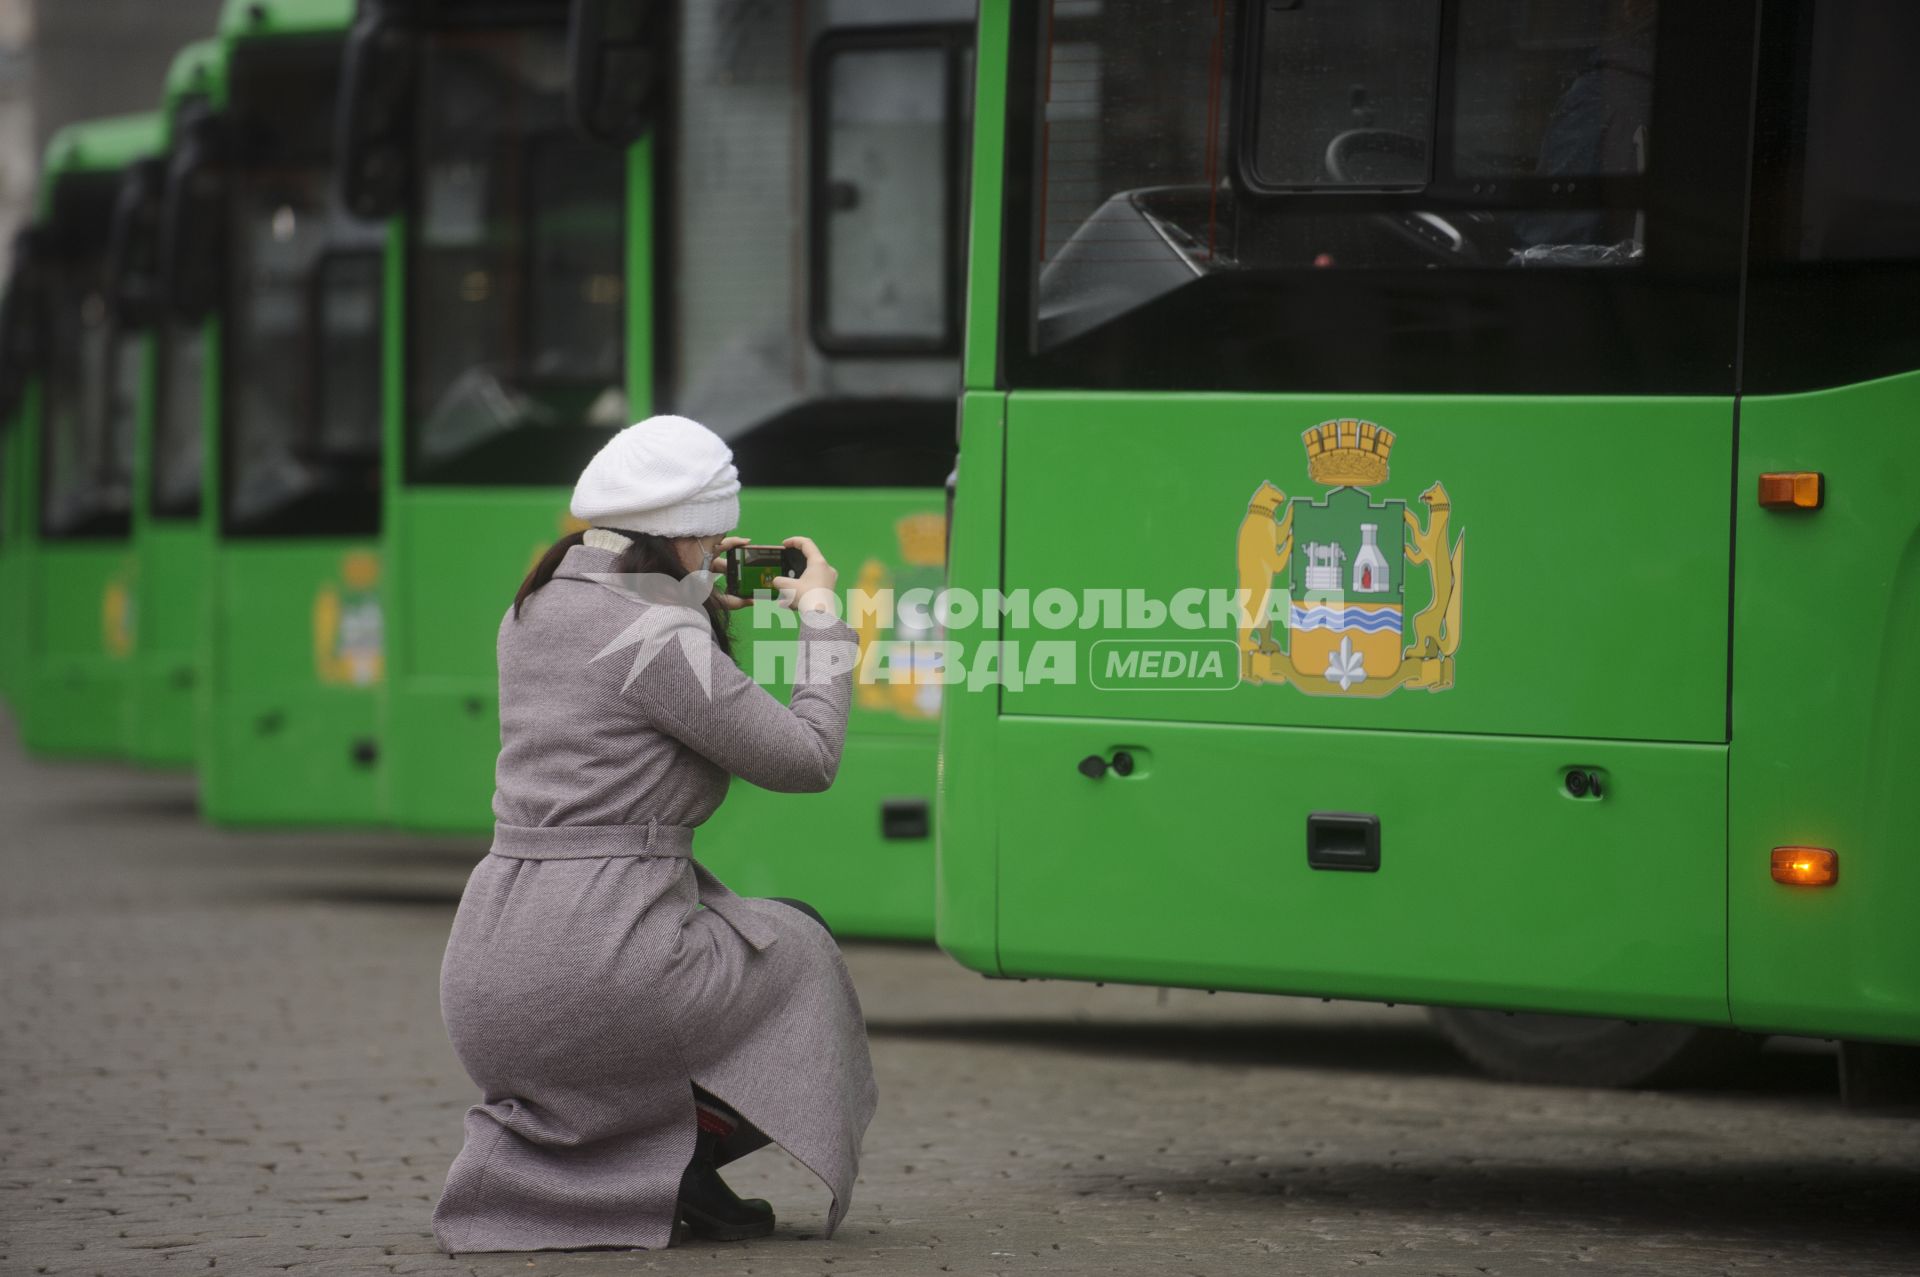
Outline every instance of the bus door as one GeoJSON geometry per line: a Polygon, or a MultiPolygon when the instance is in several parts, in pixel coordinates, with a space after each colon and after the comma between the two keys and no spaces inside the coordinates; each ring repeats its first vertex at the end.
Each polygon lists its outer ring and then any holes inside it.
{"type": "MultiPolygon", "coordinates": [[[[954,398],[959,387],[964,131],[970,110],[973,5],[963,0],[914,0],[850,17],[847,6],[780,4],[749,10],[691,3],[680,8],[664,147],[666,188],[654,205],[657,403],[706,424],[730,442],[743,486],[741,533],[765,543],[810,534],[836,562],[843,585],[897,601],[855,621],[870,676],[858,683],[842,769],[829,793],[801,798],[738,787],[702,836],[702,857],[738,891],[809,899],[845,933],[927,938],[933,929],[931,803],[941,688],[922,660],[944,546],[943,483],[954,457],[954,398]]],[[[782,662],[792,645],[778,630],[753,630],[754,609],[733,621],[741,665],[784,695],[782,662]]]]}
{"type": "Polygon", "coordinates": [[[332,35],[244,40],[232,52],[228,103],[218,472],[212,742],[202,799],[214,819],[245,823],[366,824],[378,819],[378,688],[386,657],[380,595],[380,428],[385,227],[349,214],[335,193],[332,112],[339,78],[341,41],[332,35]]]}
{"type": "Polygon", "coordinates": [[[587,461],[646,399],[645,360],[630,375],[625,267],[631,250],[646,260],[645,236],[630,250],[628,198],[647,203],[647,166],[576,136],[567,120],[566,4],[446,7],[428,24],[370,5],[355,34],[353,64],[357,102],[387,105],[348,117],[349,198],[370,211],[403,212],[404,309],[389,329],[404,374],[388,461],[400,472],[388,503],[390,655],[387,730],[393,820],[404,827],[479,833],[490,829],[493,766],[498,747],[496,639],[502,613],[534,560],[567,531],[570,488],[587,461]]]}
{"type": "Polygon", "coordinates": [[[28,415],[28,386],[44,369],[45,306],[44,273],[37,264],[44,255],[45,230],[29,226],[14,235],[4,299],[0,299],[0,593],[13,602],[0,626],[0,694],[17,713],[24,683],[30,608],[25,582],[29,528],[27,512],[29,473],[28,430],[21,422],[28,415]]]}
{"type": "Polygon", "coordinates": [[[114,217],[108,268],[109,299],[113,320],[126,337],[137,361],[130,499],[132,552],[129,605],[138,621],[131,627],[127,698],[127,749],[134,760],[155,765],[186,765],[194,758],[193,674],[191,637],[197,629],[199,594],[195,561],[177,565],[168,549],[169,537],[199,544],[198,528],[163,528],[152,505],[148,476],[153,462],[153,424],[159,412],[155,376],[157,347],[164,310],[160,248],[168,159],[156,156],[131,165],[123,175],[114,217]]]}
{"type": "Polygon", "coordinates": [[[1745,20],[1650,0],[1306,0],[1199,7],[1162,0],[1013,4],[1009,44],[1000,371],[1006,385],[1002,587],[1032,605],[1000,632],[1021,644],[1019,676],[979,691],[999,700],[993,790],[997,827],[998,965],[1006,972],[1724,1021],[1727,675],[1734,368],[1752,35],[1745,20]]]}
{"type": "Polygon", "coordinates": [[[1920,848],[1913,839],[1904,779],[1920,766],[1920,672],[1909,658],[1920,609],[1920,307],[1920,136],[1907,123],[1920,44],[1920,9],[1894,0],[1770,0],[1764,9],[1742,406],[1736,524],[1729,872],[1729,1003],[1742,1027],[1860,1039],[1920,1041],[1920,932],[1910,924],[1920,893],[1920,848]],[[1774,847],[1811,847],[1837,855],[1837,877],[1828,885],[1780,884],[1771,875],[1774,847]],[[1818,474],[1799,504],[1762,508],[1762,474],[1818,474]]]}
{"type": "MultiPolygon", "coordinates": [[[[46,218],[53,237],[47,312],[49,358],[39,395],[37,540],[31,586],[34,627],[30,642],[33,676],[23,719],[23,737],[30,750],[59,754],[113,755],[124,751],[127,669],[135,628],[129,540],[135,417],[144,366],[143,333],[117,320],[109,296],[108,249],[122,175],[117,167],[88,168],[57,173],[46,218]]],[[[86,125],[73,143],[84,150],[86,125]]]]}

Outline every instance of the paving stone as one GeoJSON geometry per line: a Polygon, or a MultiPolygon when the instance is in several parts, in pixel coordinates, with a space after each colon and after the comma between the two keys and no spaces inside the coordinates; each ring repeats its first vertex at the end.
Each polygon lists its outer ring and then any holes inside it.
{"type": "Polygon", "coordinates": [[[770,1240],[668,1251],[444,1257],[427,1224],[472,1095],[437,1018],[437,971],[446,928],[478,844],[360,835],[230,833],[197,822],[189,780],[128,769],[25,761],[0,719],[0,1186],[0,1274],[445,1274],[451,1277],[598,1277],[602,1274],[1097,1274],[1101,1277],[1362,1272],[1380,1277],[1517,1277],[1572,1272],[1643,1277],[1920,1274],[1920,1122],[1846,1114],[1836,1102],[1831,1054],[1805,1043],[1776,1043],[1750,1071],[1709,1092],[1627,1093],[1507,1086],[1476,1077],[1428,1032],[1417,1009],[1071,984],[984,981],[926,947],[849,944],[883,1090],[852,1212],[834,1240],[820,1241],[825,1192],[778,1149],[755,1155],[729,1174],[739,1191],[776,1201],[782,1225],[770,1240]]]}

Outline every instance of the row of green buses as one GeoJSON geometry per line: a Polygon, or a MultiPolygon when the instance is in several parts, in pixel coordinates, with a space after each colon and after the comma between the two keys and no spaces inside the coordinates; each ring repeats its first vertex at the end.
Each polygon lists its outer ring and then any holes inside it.
{"type": "MultiPolygon", "coordinates": [[[[195,768],[203,814],[221,824],[383,826],[426,833],[486,833],[498,735],[493,642],[506,599],[538,554],[571,528],[566,500],[580,467],[615,430],[655,410],[693,414],[729,439],[747,487],[742,530],[767,541],[804,531],[830,546],[847,577],[871,589],[938,585],[959,373],[964,151],[972,76],[970,0],[871,5],[637,6],[621,0],[230,0],[212,39],[179,55],[156,115],[71,126],[49,147],[36,223],[23,239],[8,300],[5,539],[5,688],[30,751],[195,768]]],[[[711,863],[741,890],[808,897],[850,934],[929,938],[932,928],[931,808],[938,686],[862,689],[839,786],[814,799],[738,793],[709,837],[711,863]]],[[[869,624],[865,643],[908,646],[914,633],[869,624]]]]}
{"type": "Polygon", "coordinates": [[[32,748],[193,763],[213,820],[483,831],[497,736],[492,637],[511,585],[567,524],[567,485],[609,432],[652,410],[686,412],[730,438],[746,485],[742,530],[762,541],[806,531],[831,549],[849,588],[944,591],[942,606],[862,620],[862,638],[927,676],[861,684],[840,783],[807,799],[738,791],[703,837],[703,856],[740,891],[808,896],[848,934],[926,937],[987,975],[1182,985],[1424,1003],[1469,1056],[1508,1076],[1619,1085],[1711,1071],[1772,1032],[1844,1039],[1843,1077],[1862,1099],[1886,1092],[1920,1040],[1920,856],[1897,787],[1920,753],[1920,686],[1906,653],[1920,603],[1920,170],[1907,87],[1920,19],[1902,0],[1041,0],[700,4],[271,0],[230,6],[216,40],[182,55],[159,120],[88,125],[56,141],[23,267],[71,312],[65,327],[4,324],[8,402],[5,675],[32,748]],[[65,524],[67,474],[121,475],[116,522],[65,524]],[[138,182],[158,191],[150,256],[130,244],[138,182]],[[80,216],[82,177],[119,174],[112,212],[80,216]]]}

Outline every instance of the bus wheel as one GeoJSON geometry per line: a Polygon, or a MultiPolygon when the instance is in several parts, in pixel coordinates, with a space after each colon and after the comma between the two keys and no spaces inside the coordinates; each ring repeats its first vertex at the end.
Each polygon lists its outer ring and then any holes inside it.
{"type": "Polygon", "coordinates": [[[1438,1007],[1429,1009],[1434,1024],[1464,1055],[1489,1074],[1512,1081],[1598,1087],[1678,1086],[1714,1081],[1727,1075],[1757,1052],[1760,1038],[1735,1031],[1671,1024],[1438,1007]]]}

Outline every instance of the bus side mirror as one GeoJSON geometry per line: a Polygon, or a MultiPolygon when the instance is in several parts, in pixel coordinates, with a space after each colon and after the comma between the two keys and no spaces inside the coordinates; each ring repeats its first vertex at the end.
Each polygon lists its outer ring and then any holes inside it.
{"type": "Polygon", "coordinates": [[[155,158],[134,162],[123,174],[110,225],[107,266],[108,301],[114,320],[122,327],[140,328],[153,324],[159,315],[158,230],[166,170],[165,161],[155,158]]]}
{"type": "Polygon", "coordinates": [[[160,291],[166,307],[173,314],[186,321],[201,321],[219,307],[225,283],[225,249],[227,181],[225,122],[221,116],[207,112],[185,122],[166,174],[160,217],[160,291]]]}
{"type": "Polygon", "coordinates": [[[376,2],[354,23],[346,42],[343,82],[336,123],[340,193],[344,204],[357,218],[383,220],[397,214],[405,204],[412,163],[412,111],[420,48],[419,32],[403,18],[376,2]]]}
{"type": "Polygon", "coordinates": [[[569,113],[575,129],[593,141],[616,147],[631,146],[649,131],[658,115],[668,61],[664,35],[666,5],[657,0],[572,0],[569,34],[569,113]]]}

